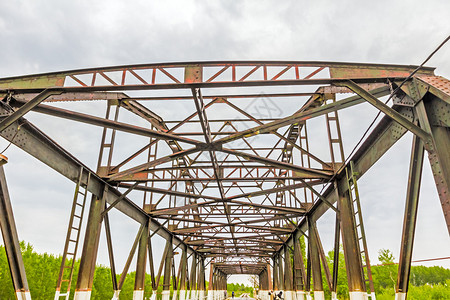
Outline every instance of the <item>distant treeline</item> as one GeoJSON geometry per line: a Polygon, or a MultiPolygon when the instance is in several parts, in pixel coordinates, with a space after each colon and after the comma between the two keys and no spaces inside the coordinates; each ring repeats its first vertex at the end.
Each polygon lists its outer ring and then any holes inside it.
{"type": "MultiPolygon", "coordinates": [[[[56,282],[58,278],[62,257],[44,253],[45,254],[36,253],[31,245],[21,242],[22,254],[29,286],[31,295],[33,300],[43,300],[54,299],[55,294],[56,282]]],[[[113,291],[110,268],[97,264],[95,272],[91,299],[100,300],[111,299],[113,295],[113,291]]],[[[16,299],[11,279],[5,250],[4,246],[0,246],[0,300],[10,299],[12,300],[16,299]]],[[[126,277],[124,284],[120,293],[120,299],[132,299],[134,287],[135,272],[130,272],[126,277]]],[[[71,287],[71,300],[73,298],[79,266],[79,259],[75,263],[73,279],[71,287]]],[[[146,273],[145,284],[145,292],[144,297],[150,297],[152,292],[151,281],[150,275],[146,273]]],[[[157,292],[161,293],[163,280],[161,277],[157,292]]],[[[119,274],[116,279],[119,280],[119,274]]]]}
{"type": "Polygon", "coordinates": [[[237,297],[244,293],[249,294],[252,298],[253,296],[253,288],[248,286],[245,286],[242,282],[241,284],[237,283],[228,283],[227,286],[228,296],[231,296],[233,291],[236,298],[237,297]]]}

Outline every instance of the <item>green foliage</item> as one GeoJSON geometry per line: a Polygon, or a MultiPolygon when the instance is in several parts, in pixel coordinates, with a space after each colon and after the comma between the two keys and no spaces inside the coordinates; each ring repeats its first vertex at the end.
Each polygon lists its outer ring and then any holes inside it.
{"type": "Polygon", "coordinates": [[[394,258],[393,254],[390,250],[386,249],[381,249],[378,251],[379,255],[378,258],[381,263],[384,264],[389,264],[394,263],[394,258]]]}
{"type": "Polygon", "coordinates": [[[4,246],[0,246],[0,299],[15,299],[15,296],[12,282],[7,260],[6,253],[4,246]]]}
{"type": "MultiPolygon", "coordinates": [[[[408,293],[408,300],[433,300],[437,299],[442,300],[450,299],[450,278],[446,282],[433,285],[426,284],[421,286],[414,286],[410,285],[408,293]]],[[[389,300],[395,298],[395,293],[394,289],[390,288],[385,289],[381,288],[377,294],[377,300],[389,300]]]]}
{"type": "Polygon", "coordinates": [[[92,295],[91,299],[98,300],[107,299],[111,299],[113,295],[113,290],[112,286],[111,273],[110,269],[104,266],[96,266],[93,285],[94,286],[92,295]]]}
{"type": "MultiPolygon", "coordinates": [[[[348,295],[347,275],[346,272],[345,261],[342,246],[339,251],[338,270],[337,295],[339,299],[345,299],[348,295]]],[[[327,259],[331,274],[333,269],[334,263],[334,250],[328,252],[327,259]]],[[[322,266],[322,277],[324,285],[325,293],[327,296],[332,297],[328,287],[326,278],[325,273],[322,266]]]]}
{"type": "Polygon", "coordinates": [[[372,272],[375,290],[376,293],[380,293],[384,290],[391,290],[394,295],[395,293],[395,288],[397,277],[398,269],[398,265],[394,264],[394,257],[391,251],[386,249],[380,249],[378,258],[380,262],[385,265],[375,266],[372,267],[372,272]]]}
{"type": "Polygon", "coordinates": [[[428,284],[429,285],[444,284],[450,280],[450,269],[446,269],[442,267],[438,266],[429,267],[421,266],[412,266],[411,270],[410,279],[410,284],[416,286],[420,286],[428,284]]]}
{"type": "Polygon", "coordinates": [[[253,294],[253,288],[245,285],[241,283],[242,284],[236,283],[231,283],[227,284],[227,292],[230,297],[233,291],[235,293],[235,297],[239,297],[240,295],[244,293],[248,293],[251,297],[253,294]]]}
{"type": "MultiPolygon", "coordinates": [[[[408,295],[408,299],[450,299],[450,269],[436,266],[432,267],[418,266],[411,267],[410,283],[408,295]]],[[[372,273],[377,300],[392,300],[395,296],[395,287],[398,269],[398,265],[394,263],[394,257],[391,251],[386,249],[380,249],[378,258],[384,265],[372,266],[372,273]]],[[[338,278],[337,291],[338,299],[349,299],[345,261],[342,247],[340,251],[338,266],[338,278]]],[[[334,251],[329,251],[327,257],[327,261],[331,272],[332,272],[334,261],[334,251]]],[[[322,266],[322,274],[325,293],[327,299],[331,297],[327,284],[326,278],[322,266]]]]}
{"type": "Polygon", "coordinates": [[[416,300],[423,299],[425,300],[430,299],[450,299],[450,279],[447,279],[444,283],[440,283],[433,285],[426,284],[421,286],[410,286],[408,295],[408,299],[418,299],[416,300]]]}
{"type": "Polygon", "coordinates": [[[54,297],[55,291],[55,282],[58,277],[61,258],[46,253],[42,254],[36,253],[31,245],[21,242],[20,244],[29,286],[32,299],[50,299],[54,297]]]}

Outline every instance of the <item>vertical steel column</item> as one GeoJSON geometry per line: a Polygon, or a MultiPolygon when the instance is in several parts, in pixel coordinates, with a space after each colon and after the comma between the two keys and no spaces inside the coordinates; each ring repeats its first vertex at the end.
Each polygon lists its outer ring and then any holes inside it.
{"type": "Polygon", "coordinates": [[[198,293],[197,282],[197,267],[198,269],[197,259],[198,259],[196,254],[194,252],[192,255],[192,260],[190,276],[190,299],[192,300],[196,300],[197,298],[198,293]]]}
{"type": "Polygon", "coordinates": [[[227,276],[228,278],[227,274],[223,273],[224,283],[223,281],[224,287],[224,297],[226,298],[228,297],[227,288],[227,276]]]}
{"type": "Polygon", "coordinates": [[[110,270],[113,290],[114,292],[112,300],[118,300],[120,291],[118,287],[118,284],[116,276],[116,269],[114,259],[113,249],[112,242],[111,231],[109,221],[109,217],[107,213],[104,215],[104,219],[103,222],[105,226],[105,230],[107,243],[108,253],[110,264],[110,270]]]}
{"type": "MultiPolygon", "coordinates": [[[[259,275],[258,273],[259,288],[259,292],[258,297],[261,299],[263,299],[264,289],[264,282],[263,284],[264,278],[264,271],[262,271],[259,275]]],[[[255,297],[257,296],[255,295],[254,295],[255,297]]]]}
{"type": "Polygon", "coordinates": [[[267,263],[267,268],[266,266],[268,281],[268,290],[272,290],[273,288],[273,281],[271,279],[272,275],[271,277],[271,268],[270,263],[267,263]]]}
{"type": "Polygon", "coordinates": [[[222,296],[221,289],[221,274],[220,270],[217,270],[216,272],[215,289],[215,294],[216,300],[220,300],[222,299],[221,294],[222,296]]]}
{"type": "Polygon", "coordinates": [[[2,234],[12,280],[16,295],[16,298],[22,300],[31,299],[31,297],[28,285],[23,261],[16,227],[11,204],[7,187],[7,184],[3,166],[0,166],[0,226],[2,234]]]}
{"type": "Polygon", "coordinates": [[[260,298],[264,300],[270,300],[269,292],[272,290],[272,281],[271,277],[270,264],[267,264],[265,269],[260,273],[260,281],[259,279],[260,287],[260,298]]]}
{"type": "Polygon", "coordinates": [[[147,250],[149,234],[148,222],[144,227],[139,243],[139,246],[137,256],[137,260],[134,290],[133,295],[133,300],[143,300],[144,298],[145,279],[146,267],[147,250]]]}
{"type": "Polygon", "coordinates": [[[352,203],[347,190],[344,194],[340,193],[339,200],[342,241],[347,274],[348,284],[350,296],[350,300],[360,300],[364,299],[364,295],[366,290],[363,272],[362,271],[362,264],[361,255],[359,252],[358,236],[357,236],[355,220],[351,207],[352,203]]]}
{"type": "Polygon", "coordinates": [[[222,273],[219,269],[217,272],[217,281],[216,288],[217,292],[216,297],[217,300],[222,300],[223,298],[223,290],[222,292],[223,282],[222,273]]]}
{"type": "Polygon", "coordinates": [[[217,291],[216,299],[221,300],[223,299],[223,290],[222,292],[223,284],[223,279],[222,272],[219,270],[218,269],[217,276],[217,283],[216,287],[217,291]]]}
{"type": "Polygon", "coordinates": [[[309,238],[311,237],[308,237],[307,259],[306,277],[305,284],[305,289],[306,299],[308,300],[312,299],[310,294],[311,290],[311,256],[310,251],[309,238]]]}
{"type": "Polygon", "coordinates": [[[292,300],[294,299],[293,290],[293,272],[292,268],[290,251],[288,246],[286,244],[284,251],[284,257],[285,267],[284,271],[285,271],[284,275],[285,293],[284,291],[285,297],[284,295],[285,300],[292,300]]]}
{"type": "Polygon", "coordinates": [[[297,300],[303,300],[305,292],[304,291],[304,281],[306,277],[305,267],[304,264],[303,257],[301,252],[301,248],[299,238],[298,236],[295,236],[293,245],[294,247],[294,254],[293,258],[294,270],[294,277],[293,286],[297,296],[297,300]]]}
{"type": "Polygon", "coordinates": [[[276,254],[273,258],[273,289],[274,291],[278,290],[279,286],[278,266],[278,264],[277,256],[276,254]]]}
{"type": "Polygon", "coordinates": [[[198,265],[198,282],[197,286],[198,292],[198,300],[204,300],[205,298],[206,283],[205,272],[205,260],[202,256],[200,259],[200,263],[198,265]]]}
{"type": "Polygon", "coordinates": [[[171,272],[172,267],[173,249],[172,236],[170,236],[166,243],[166,247],[167,251],[165,259],[164,268],[163,288],[162,295],[162,300],[169,300],[170,298],[170,294],[171,272]]]}
{"type": "Polygon", "coordinates": [[[181,300],[185,300],[186,298],[186,283],[187,263],[187,248],[186,244],[182,244],[182,254],[180,264],[181,272],[180,276],[179,293],[179,299],[181,300]]]}
{"type": "Polygon", "coordinates": [[[102,215],[105,205],[105,196],[107,192],[107,186],[105,185],[101,199],[95,196],[92,196],[84,241],[76,287],[74,298],[74,300],[83,300],[90,299],[92,288],[99,241],[101,230],[102,215]]]}
{"type": "Polygon", "coordinates": [[[269,282],[267,271],[265,268],[259,275],[259,298],[263,300],[267,300],[268,290],[268,280],[269,282]]]}
{"type": "MultiPolygon", "coordinates": [[[[336,212],[335,231],[334,251],[333,264],[332,285],[331,289],[332,299],[333,300],[337,299],[337,285],[338,277],[340,249],[340,222],[339,201],[335,204],[337,204],[337,208],[338,212],[336,212]]],[[[336,182],[334,182],[335,190],[338,197],[338,190],[336,182]]]]}
{"type": "Polygon", "coordinates": [[[308,219],[309,247],[309,251],[311,270],[313,280],[314,300],[325,300],[324,295],[322,277],[320,261],[319,248],[316,227],[315,223],[308,219]]]}
{"type": "Polygon", "coordinates": [[[173,253],[171,262],[172,274],[172,289],[173,291],[171,300],[177,300],[178,293],[178,284],[179,274],[181,270],[181,268],[180,270],[181,264],[178,269],[178,275],[176,272],[175,263],[175,259],[174,257],[175,253],[173,253]]]}
{"type": "MultiPolygon", "coordinates": [[[[211,285],[211,299],[216,300],[217,300],[217,270],[214,268],[213,267],[212,274],[211,285]]],[[[210,296],[208,291],[208,300],[210,296]]]]}
{"type": "Polygon", "coordinates": [[[214,292],[213,288],[214,282],[214,274],[215,270],[214,268],[214,264],[212,261],[210,264],[209,285],[208,286],[207,300],[214,300],[214,292]]]}
{"type": "Polygon", "coordinates": [[[284,282],[284,274],[283,270],[282,257],[280,252],[278,255],[278,260],[277,258],[278,264],[278,278],[279,290],[284,290],[285,287],[284,282]]]}
{"type": "Polygon", "coordinates": [[[415,229],[417,216],[419,195],[424,155],[424,145],[422,140],[414,135],[412,148],[408,181],[408,185],[405,208],[401,248],[400,253],[398,274],[396,290],[396,299],[401,300],[406,299],[407,295],[413,248],[415,229]]]}
{"type": "Polygon", "coordinates": [[[226,285],[227,286],[226,274],[222,272],[221,273],[221,299],[225,299],[226,297],[227,289],[226,285]]]}

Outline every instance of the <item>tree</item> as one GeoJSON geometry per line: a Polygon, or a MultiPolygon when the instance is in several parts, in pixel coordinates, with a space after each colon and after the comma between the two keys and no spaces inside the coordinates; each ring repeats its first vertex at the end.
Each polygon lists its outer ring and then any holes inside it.
{"type": "MultiPolygon", "coordinates": [[[[337,289],[337,295],[339,299],[347,299],[349,291],[348,289],[346,269],[345,258],[344,259],[343,247],[341,246],[339,250],[338,272],[337,289]]],[[[329,266],[331,271],[333,270],[334,260],[334,249],[328,252],[327,258],[327,262],[329,266]]],[[[322,268],[322,278],[325,286],[327,286],[325,275],[325,273],[322,268]]],[[[325,289],[326,295],[330,295],[329,289],[325,289]]]]}
{"type": "Polygon", "coordinates": [[[383,264],[379,266],[373,266],[372,271],[375,289],[376,293],[382,292],[382,289],[388,289],[395,293],[395,288],[398,270],[398,266],[394,262],[394,257],[391,251],[387,249],[380,249],[378,253],[378,260],[383,264]]]}
{"type": "Polygon", "coordinates": [[[7,260],[5,247],[0,245],[0,299],[15,299],[15,295],[12,282],[7,260]]]}

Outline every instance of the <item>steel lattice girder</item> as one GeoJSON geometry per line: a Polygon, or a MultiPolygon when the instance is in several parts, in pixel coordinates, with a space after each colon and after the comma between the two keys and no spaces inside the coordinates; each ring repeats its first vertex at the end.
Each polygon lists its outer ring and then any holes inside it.
{"type": "MultiPolygon", "coordinates": [[[[308,120],[368,101],[387,114],[351,158],[360,177],[409,129],[424,139],[429,151],[434,151],[431,129],[415,126],[413,107],[399,103],[390,108],[376,99],[389,93],[390,85],[394,86],[408,76],[417,66],[382,65],[321,62],[200,62],[192,63],[152,64],[88,69],[0,79],[0,96],[3,95],[3,118],[0,123],[1,135],[73,181],[79,178],[80,162],[25,119],[23,115],[32,111],[85,123],[152,139],[149,145],[139,150],[117,166],[107,166],[106,173],[96,173],[86,168],[82,177],[86,181],[88,171],[93,179],[87,189],[99,197],[108,184],[107,202],[141,224],[150,221],[150,230],[177,244],[188,244],[188,252],[221,260],[231,257],[257,258],[252,270],[258,273],[261,262],[283,250],[284,245],[292,245],[292,239],[308,230],[305,216],[315,221],[336,202],[335,187],[345,193],[342,168],[335,168],[298,143],[301,138],[292,131],[293,126],[297,126],[299,133],[308,120]],[[202,96],[199,89],[226,88],[318,86],[317,90],[294,92],[286,88],[284,92],[268,93],[272,98],[293,97],[309,97],[302,108],[290,115],[274,118],[256,118],[247,111],[226,99],[262,99],[264,95],[245,92],[202,96]],[[76,102],[83,100],[106,100],[151,123],[152,129],[51,106],[52,102],[67,101],[76,102]],[[198,105],[197,110],[183,119],[165,120],[148,108],[149,101],[192,101],[196,100],[211,99],[209,103],[198,105]],[[171,151],[143,164],[123,170],[119,170],[141,153],[160,142],[166,143],[171,151]],[[160,200],[142,209],[131,200],[123,196],[113,185],[149,192],[160,200]],[[127,96],[126,91],[181,90],[195,91],[192,95],[168,96],[127,96]],[[314,203],[295,194],[296,189],[312,190],[314,185],[323,185],[334,179],[338,185],[329,185],[314,203]],[[224,104],[241,114],[239,118],[209,118],[209,112],[216,104],[224,104]],[[271,146],[252,146],[246,139],[263,135],[276,137],[278,142],[271,146]],[[292,151],[297,151],[319,166],[314,168],[307,164],[292,163],[292,151]],[[164,197],[183,197],[183,205],[164,203],[164,197]],[[327,103],[336,93],[353,93],[357,95],[327,103]],[[240,131],[232,125],[244,121],[257,125],[240,131]],[[171,182],[171,188],[155,187],[151,182],[171,182]],[[237,141],[243,141],[240,149],[231,149],[226,145],[237,141]],[[198,126],[195,132],[180,130],[187,124],[198,126]],[[269,158],[264,151],[281,153],[278,158],[269,158]],[[199,158],[203,152],[210,152],[210,159],[199,158]],[[287,125],[292,129],[284,134],[279,131],[287,125]],[[224,124],[220,129],[210,129],[217,123],[224,124]],[[179,191],[175,182],[186,182],[179,191]],[[287,205],[283,197],[291,197],[292,203],[287,205]],[[224,126],[232,127],[232,131],[223,131],[224,126]],[[251,200],[263,196],[259,203],[251,200]],[[163,226],[158,220],[170,223],[163,226]],[[171,129],[167,124],[176,124],[171,129]],[[181,229],[176,224],[185,224],[181,229]],[[215,194],[207,191],[215,189],[215,194]]],[[[433,68],[423,67],[402,90],[411,97],[419,93],[418,103],[428,91],[448,105],[449,89],[441,86],[449,83],[444,79],[433,75],[433,68]],[[424,86],[416,91],[410,83],[418,81],[424,86]]],[[[450,214],[441,197],[448,224],[450,214]]],[[[230,268],[225,273],[239,272],[239,268],[230,268]]],[[[448,191],[448,182],[439,188],[448,191]]]]}

